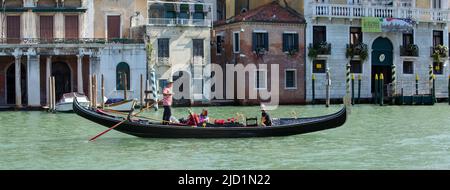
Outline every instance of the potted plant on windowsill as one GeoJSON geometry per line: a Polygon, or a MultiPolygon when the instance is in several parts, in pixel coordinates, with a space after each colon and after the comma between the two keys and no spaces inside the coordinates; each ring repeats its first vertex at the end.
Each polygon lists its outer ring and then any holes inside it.
{"type": "Polygon", "coordinates": [[[359,44],[351,45],[347,45],[346,52],[346,58],[354,59],[352,58],[357,55],[360,59],[362,63],[363,62],[367,59],[368,55],[368,49],[366,44],[362,43],[357,43],[359,44]]]}
{"type": "Polygon", "coordinates": [[[405,47],[408,49],[406,49],[409,55],[414,56],[418,56],[418,46],[415,44],[410,44],[405,47]]]}
{"type": "Polygon", "coordinates": [[[289,51],[284,52],[285,54],[291,57],[295,56],[298,52],[298,50],[294,48],[292,49],[287,50],[289,51]]]}
{"type": "Polygon", "coordinates": [[[261,57],[267,54],[267,50],[266,49],[262,47],[260,47],[256,48],[257,49],[253,52],[257,57],[261,57]]]}
{"type": "Polygon", "coordinates": [[[434,61],[436,62],[440,62],[441,58],[445,58],[448,57],[448,51],[449,51],[448,47],[447,47],[443,45],[439,45],[437,46],[433,49],[433,53],[432,56],[434,61]]]}

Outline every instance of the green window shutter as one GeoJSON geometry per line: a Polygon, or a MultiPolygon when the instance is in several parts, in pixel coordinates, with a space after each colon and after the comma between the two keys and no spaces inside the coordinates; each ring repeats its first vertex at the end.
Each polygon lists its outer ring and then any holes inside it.
{"type": "Polygon", "coordinates": [[[294,47],[298,52],[299,50],[299,34],[294,34],[294,47]]]}
{"type": "Polygon", "coordinates": [[[269,40],[268,33],[264,33],[264,47],[266,50],[267,52],[269,49],[269,40]]]}
{"type": "Polygon", "coordinates": [[[256,48],[257,44],[257,35],[258,34],[254,33],[252,35],[252,50],[255,51],[256,51],[256,50],[257,46],[256,48]]]}
{"type": "Polygon", "coordinates": [[[288,46],[287,48],[288,44],[288,34],[283,34],[283,42],[282,49],[283,47],[282,51],[284,52],[288,51],[288,46]]]}

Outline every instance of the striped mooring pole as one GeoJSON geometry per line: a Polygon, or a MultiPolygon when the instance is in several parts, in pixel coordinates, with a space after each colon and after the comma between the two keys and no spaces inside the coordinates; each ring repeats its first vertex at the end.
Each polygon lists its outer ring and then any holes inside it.
{"type": "Polygon", "coordinates": [[[433,81],[433,67],[431,63],[429,66],[429,84],[430,94],[434,93],[431,91],[433,91],[432,87],[433,81]]]}
{"type": "Polygon", "coordinates": [[[158,102],[158,94],[157,89],[156,76],[155,69],[152,67],[151,69],[150,76],[152,84],[152,89],[153,99],[155,103],[154,102],[153,106],[157,112],[158,109],[158,103],[155,102],[158,102]]]}
{"type": "Polygon", "coordinates": [[[378,102],[378,92],[379,88],[378,90],[379,87],[378,74],[375,74],[375,78],[374,91],[375,91],[374,94],[374,104],[377,104],[378,102]]]}
{"type": "Polygon", "coordinates": [[[435,76],[433,73],[432,80],[432,84],[433,82],[432,87],[432,98],[433,104],[437,102],[436,100],[436,96],[435,83],[435,79],[436,81],[435,76]]]}
{"type": "Polygon", "coordinates": [[[395,104],[395,98],[394,98],[396,94],[396,66],[397,65],[393,64],[391,70],[392,68],[391,72],[392,76],[392,91],[391,100],[391,104],[395,104]]]}
{"type": "Polygon", "coordinates": [[[380,85],[380,106],[383,106],[384,104],[384,77],[382,72],[380,75],[379,87],[380,85]]]}
{"type": "Polygon", "coordinates": [[[312,77],[312,104],[315,104],[315,83],[316,77],[315,79],[315,75],[313,72],[312,77]]]}

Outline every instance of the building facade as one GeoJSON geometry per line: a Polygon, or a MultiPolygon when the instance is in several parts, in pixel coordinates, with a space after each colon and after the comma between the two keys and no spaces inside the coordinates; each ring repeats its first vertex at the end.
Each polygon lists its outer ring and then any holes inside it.
{"type": "Polygon", "coordinates": [[[215,27],[215,33],[214,46],[212,47],[213,63],[221,64],[224,74],[224,93],[223,97],[234,100],[241,104],[256,104],[266,100],[258,95],[252,98],[250,94],[255,94],[263,90],[271,91],[273,96],[275,91],[279,97],[279,103],[284,104],[293,104],[304,103],[305,97],[304,73],[305,23],[303,16],[293,9],[282,5],[278,2],[274,1],[236,15],[227,19],[216,22],[215,27]],[[238,68],[236,74],[228,75],[229,66],[238,68]],[[229,88],[229,83],[233,83],[234,88],[229,88]],[[244,71],[236,65],[243,65],[244,71]],[[279,66],[276,70],[273,66],[275,65],[279,66]],[[279,75],[274,79],[275,74],[279,75]],[[253,64],[256,68],[252,68],[253,64]]]}
{"type": "Polygon", "coordinates": [[[105,78],[105,92],[107,97],[119,96],[123,91],[123,86],[117,78],[119,73],[127,73],[130,95],[134,98],[139,98],[139,74],[146,74],[146,63],[145,46],[142,41],[129,39],[129,23],[134,19],[131,15],[143,8],[142,14],[146,14],[145,8],[139,5],[139,1],[75,0],[5,0],[1,5],[0,17],[2,26],[0,44],[0,105],[4,106],[27,107],[39,107],[48,103],[48,80],[50,76],[54,76],[56,81],[56,95],[59,99],[64,93],[72,92],[89,93],[89,76],[95,74],[99,77],[103,74],[105,78]]]}
{"type": "Polygon", "coordinates": [[[419,77],[419,94],[429,94],[431,85],[430,80],[430,69],[436,78],[436,94],[438,98],[447,96],[447,77],[449,73],[448,58],[449,33],[448,26],[449,17],[448,0],[392,0],[388,1],[374,0],[306,0],[304,5],[306,18],[308,25],[306,29],[306,42],[309,47],[306,52],[307,58],[306,67],[307,100],[312,101],[312,77],[316,78],[315,98],[324,99],[326,95],[326,72],[328,68],[331,75],[331,98],[340,99],[346,95],[346,75],[347,65],[349,65],[351,74],[355,74],[356,82],[361,76],[361,98],[372,98],[374,93],[374,84],[376,76],[383,74],[387,93],[410,95],[415,94],[415,78],[419,77]]]}
{"type": "Polygon", "coordinates": [[[208,0],[202,1],[153,1],[149,0],[147,5],[148,11],[148,16],[144,26],[137,26],[133,28],[133,34],[141,38],[146,40],[149,51],[148,62],[149,76],[153,71],[156,76],[156,86],[160,94],[170,78],[175,81],[184,75],[188,81],[184,80],[184,86],[179,88],[182,93],[177,94],[185,94],[182,98],[175,95],[176,103],[189,104],[198,103],[208,103],[210,98],[209,96],[210,88],[207,84],[209,79],[210,73],[207,66],[211,63],[210,49],[211,47],[211,34],[212,22],[216,16],[214,16],[217,11],[215,1],[208,0]]]}

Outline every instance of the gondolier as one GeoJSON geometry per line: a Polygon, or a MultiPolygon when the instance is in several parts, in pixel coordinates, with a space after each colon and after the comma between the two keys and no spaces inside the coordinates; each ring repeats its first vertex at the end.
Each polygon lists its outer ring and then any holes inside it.
{"type": "Polygon", "coordinates": [[[167,85],[163,90],[163,105],[164,109],[163,116],[163,124],[168,125],[170,120],[171,114],[171,108],[173,100],[173,94],[172,90],[173,86],[173,82],[170,78],[167,85]]]}

